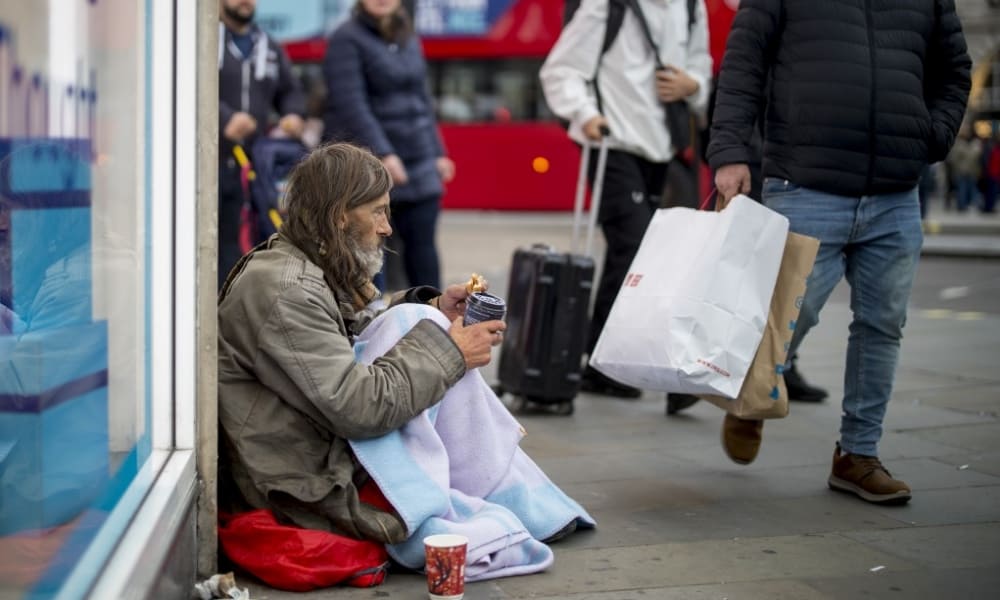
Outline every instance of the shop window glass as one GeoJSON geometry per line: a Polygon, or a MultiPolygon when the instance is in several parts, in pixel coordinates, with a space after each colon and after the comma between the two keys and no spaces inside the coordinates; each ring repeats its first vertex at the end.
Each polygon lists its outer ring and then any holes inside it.
{"type": "MultiPolygon", "coordinates": [[[[130,0],[5,0],[0,7],[0,597],[48,597],[61,589],[69,576],[80,576],[81,559],[87,555],[94,576],[116,540],[106,538],[108,518],[150,456],[149,356],[148,171],[147,3],[130,0]]],[[[85,593],[86,586],[70,591],[70,597],[85,593]]]]}

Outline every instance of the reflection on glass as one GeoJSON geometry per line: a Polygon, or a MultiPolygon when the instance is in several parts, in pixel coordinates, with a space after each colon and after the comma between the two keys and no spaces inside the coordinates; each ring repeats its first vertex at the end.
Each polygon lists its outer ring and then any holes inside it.
{"type": "Polygon", "coordinates": [[[57,592],[87,550],[149,451],[143,386],[143,269],[136,258],[146,233],[138,226],[144,203],[137,191],[143,178],[139,131],[144,40],[135,3],[127,0],[7,0],[0,10],[0,597],[49,597],[57,592]]]}
{"type": "Polygon", "coordinates": [[[0,291],[0,411],[0,536],[7,538],[28,531],[27,539],[74,520],[96,501],[107,484],[109,474],[107,364],[107,323],[92,318],[90,152],[88,140],[25,137],[0,140],[0,211],[4,216],[0,232],[0,291]]]}

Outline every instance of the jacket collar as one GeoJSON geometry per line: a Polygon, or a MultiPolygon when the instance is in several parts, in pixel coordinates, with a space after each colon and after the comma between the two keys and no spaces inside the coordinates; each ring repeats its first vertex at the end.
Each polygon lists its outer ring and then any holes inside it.
{"type": "Polygon", "coordinates": [[[220,19],[219,28],[218,69],[222,69],[226,50],[241,61],[251,58],[254,62],[254,78],[259,81],[265,79],[269,43],[267,34],[255,23],[251,23],[249,32],[254,42],[252,57],[244,57],[232,40],[232,33],[220,19]]]}

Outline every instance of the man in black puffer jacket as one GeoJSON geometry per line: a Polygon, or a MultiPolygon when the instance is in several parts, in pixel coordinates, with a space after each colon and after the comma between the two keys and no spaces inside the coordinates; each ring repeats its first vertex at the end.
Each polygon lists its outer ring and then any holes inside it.
{"type": "MultiPolygon", "coordinates": [[[[723,203],[750,188],[748,143],[768,77],[773,82],[766,99],[763,157],[763,202],[789,218],[791,231],[819,238],[821,244],[789,352],[791,357],[837,283],[845,276],[850,284],[853,316],[848,343],[840,440],[835,449],[829,486],[877,503],[904,503],[910,499],[910,487],[890,475],[877,459],[877,447],[897,365],[902,328],[922,242],[917,186],[923,166],[945,158],[962,120],[968,96],[971,64],[953,0],[743,0],[733,23],[721,69],[708,156],[723,203]]],[[[741,453],[757,453],[762,423],[727,417],[723,430],[724,445],[735,461],[741,453]]]]}

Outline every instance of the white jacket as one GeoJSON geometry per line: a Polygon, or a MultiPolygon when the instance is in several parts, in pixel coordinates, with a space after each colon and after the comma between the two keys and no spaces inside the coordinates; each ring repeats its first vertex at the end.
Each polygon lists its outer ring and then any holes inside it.
{"type": "MultiPolygon", "coordinates": [[[[540,77],[546,100],[553,113],[570,122],[569,135],[578,142],[583,142],[582,125],[600,113],[591,81],[596,72],[602,107],[610,129],[609,147],[635,154],[654,162],[667,162],[672,156],[671,139],[665,124],[664,106],[655,95],[655,63],[652,50],[633,11],[627,8],[620,30],[607,52],[601,55],[608,14],[608,0],[583,0],[540,69],[540,77]]],[[[708,52],[708,28],[704,0],[696,1],[696,21],[688,32],[687,0],[638,0],[651,32],[659,47],[662,65],[680,67],[700,85],[698,91],[686,99],[692,110],[702,112],[706,108],[713,60],[708,52]]]]}

